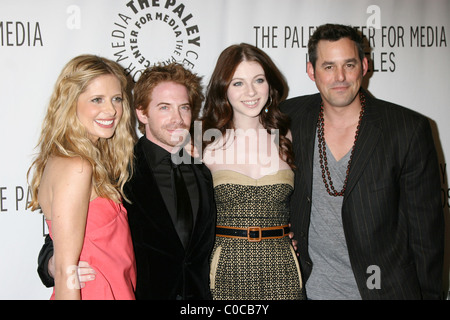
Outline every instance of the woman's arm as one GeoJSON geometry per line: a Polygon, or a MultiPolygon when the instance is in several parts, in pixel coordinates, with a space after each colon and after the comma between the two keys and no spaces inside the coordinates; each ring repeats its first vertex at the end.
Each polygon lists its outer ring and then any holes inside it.
{"type": "Polygon", "coordinates": [[[88,207],[91,196],[92,184],[91,186],[92,170],[91,165],[86,161],[79,158],[57,158],[52,168],[57,174],[52,184],[52,193],[51,214],[52,232],[54,245],[55,283],[55,299],[81,299],[80,294],[77,270],[80,255],[84,240],[88,207]]]}

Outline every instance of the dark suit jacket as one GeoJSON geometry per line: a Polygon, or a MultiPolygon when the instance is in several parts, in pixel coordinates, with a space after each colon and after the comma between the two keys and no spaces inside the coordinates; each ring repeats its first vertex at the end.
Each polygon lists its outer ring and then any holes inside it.
{"type": "Polygon", "coordinates": [[[212,179],[210,172],[203,164],[191,164],[192,168],[196,176],[199,190],[199,194],[201,198],[190,243],[185,251],[160,192],[142,147],[142,137],[135,146],[135,162],[134,173],[131,179],[125,186],[125,192],[131,203],[124,201],[124,205],[127,210],[136,259],[137,275],[136,299],[210,299],[209,282],[209,257],[214,243],[216,210],[214,202],[212,179]]]}
{"type": "MultiPolygon", "coordinates": [[[[362,299],[439,299],[442,292],[442,284],[444,233],[444,219],[441,201],[440,181],[437,157],[429,123],[426,118],[413,111],[384,101],[378,100],[366,93],[366,107],[349,175],[347,189],[343,200],[342,219],[351,264],[362,299]],[[372,265],[380,267],[380,289],[368,289],[367,282],[373,272],[367,268],[372,265]]],[[[320,93],[286,100],[281,106],[281,110],[291,116],[294,151],[298,169],[295,180],[295,188],[291,201],[291,219],[294,235],[297,239],[303,276],[307,280],[313,267],[308,251],[308,237],[311,209],[313,152],[315,147],[314,142],[321,99],[320,93]]]]}

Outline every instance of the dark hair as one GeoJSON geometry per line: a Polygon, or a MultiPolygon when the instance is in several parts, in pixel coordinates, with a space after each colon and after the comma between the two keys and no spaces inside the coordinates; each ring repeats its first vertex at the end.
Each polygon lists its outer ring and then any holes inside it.
{"type": "MultiPolygon", "coordinates": [[[[271,97],[271,104],[267,112],[261,112],[259,117],[261,123],[270,135],[272,129],[278,129],[280,145],[279,152],[280,156],[284,156],[287,163],[294,168],[294,162],[291,142],[286,136],[288,132],[290,124],[289,118],[280,111],[278,106],[280,102],[286,99],[289,89],[286,80],[269,56],[259,48],[245,43],[235,45],[231,45],[220,54],[208,85],[205,104],[202,119],[202,131],[204,132],[212,128],[221,130],[222,135],[225,135],[227,129],[234,129],[233,116],[233,110],[227,98],[227,91],[233,76],[239,64],[243,61],[253,61],[259,63],[263,69],[269,85],[269,101],[271,97]]],[[[212,141],[203,141],[203,150],[212,141]]]]}
{"type": "MultiPolygon", "coordinates": [[[[183,85],[187,88],[193,121],[197,117],[204,99],[201,83],[201,78],[191,72],[178,63],[171,63],[167,65],[156,65],[148,68],[144,71],[135,85],[133,94],[134,98],[134,105],[135,109],[139,109],[146,113],[150,102],[151,93],[157,85],[163,82],[174,82],[183,85]]],[[[139,129],[144,135],[145,131],[145,127],[143,123],[139,122],[139,129]]]]}
{"type": "Polygon", "coordinates": [[[354,41],[357,47],[360,60],[362,61],[364,57],[364,45],[363,38],[359,32],[354,27],[338,24],[325,24],[318,27],[313,34],[309,40],[308,45],[308,50],[309,60],[315,69],[315,64],[317,60],[317,46],[320,40],[335,41],[339,40],[343,38],[348,38],[353,41],[354,41]]]}

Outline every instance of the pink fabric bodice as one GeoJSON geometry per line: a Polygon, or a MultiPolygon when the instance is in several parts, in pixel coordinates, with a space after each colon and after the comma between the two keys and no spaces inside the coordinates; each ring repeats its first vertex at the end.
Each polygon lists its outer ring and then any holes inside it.
{"type": "MultiPolygon", "coordinates": [[[[86,261],[96,272],[96,276],[95,280],[86,282],[85,287],[81,289],[81,300],[135,300],[134,292],[136,284],[136,269],[134,252],[131,237],[126,210],[122,205],[105,198],[98,197],[90,202],[88,211],[85,237],[80,257],[80,261],[86,261]]],[[[51,221],[47,221],[51,237],[51,221]]],[[[51,298],[54,299],[54,291],[51,298]]]]}

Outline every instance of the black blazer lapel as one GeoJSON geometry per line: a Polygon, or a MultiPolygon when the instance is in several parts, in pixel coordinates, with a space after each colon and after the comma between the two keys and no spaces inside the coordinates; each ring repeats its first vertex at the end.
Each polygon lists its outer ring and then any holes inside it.
{"type": "MultiPolygon", "coordinates": [[[[136,158],[139,159],[138,164],[140,172],[139,177],[139,183],[140,187],[136,188],[134,191],[139,198],[137,202],[146,208],[148,208],[148,213],[153,215],[152,219],[161,221],[161,225],[164,225],[166,230],[170,232],[174,237],[178,238],[180,247],[184,248],[178,234],[174,221],[175,217],[172,216],[166,206],[149,161],[146,156],[146,154],[143,149],[144,148],[143,144],[139,141],[136,147],[137,149],[136,158]]],[[[140,138],[145,140],[145,137],[140,138]]]]}
{"type": "Polygon", "coordinates": [[[364,92],[366,99],[366,106],[361,125],[359,136],[357,140],[355,150],[352,161],[348,179],[347,186],[344,197],[344,203],[351,192],[358,181],[366,166],[368,161],[372,156],[381,135],[381,117],[374,103],[374,99],[370,97],[368,93],[364,92]]]}
{"type": "Polygon", "coordinates": [[[305,140],[301,143],[302,147],[304,144],[306,147],[303,154],[302,161],[308,164],[308,169],[305,173],[305,176],[308,194],[311,195],[312,193],[312,184],[313,164],[315,145],[315,136],[317,133],[317,122],[319,114],[320,108],[320,104],[318,104],[317,107],[310,109],[308,114],[305,118],[306,122],[304,125],[304,131],[301,139],[305,140]]]}
{"type": "Polygon", "coordinates": [[[320,103],[321,99],[319,94],[307,97],[309,101],[301,101],[306,107],[290,114],[292,123],[291,124],[293,140],[297,139],[301,141],[293,141],[294,153],[300,168],[304,166],[299,164],[307,164],[308,170],[296,173],[302,178],[300,183],[306,187],[307,193],[310,197],[312,193],[312,185],[313,163],[317,122],[320,109],[320,103]]]}

